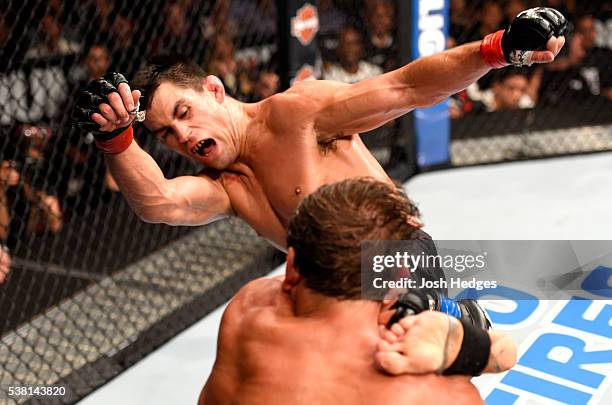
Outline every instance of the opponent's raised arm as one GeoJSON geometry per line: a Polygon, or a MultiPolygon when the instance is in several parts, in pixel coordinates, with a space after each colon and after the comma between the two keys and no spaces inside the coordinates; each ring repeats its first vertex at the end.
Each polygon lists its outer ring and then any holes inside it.
{"type": "Polygon", "coordinates": [[[551,8],[536,8],[521,12],[507,29],[488,35],[483,41],[466,44],[440,53],[418,59],[392,72],[350,85],[326,82],[318,95],[320,108],[316,115],[315,126],[321,137],[361,132],[373,129],[416,108],[433,105],[464,89],[488,72],[492,68],[500,68],[508,65],[527,66],[536,63],[552,62],[565,42],[564,35],[567,28],[567,22],[563,15],[551,8]]]}
{"type": "Polygon", "coordinates": [[[109,73],[102,78],[92,81],[79,95],[73,111],[73,119],[76,125],[94,135],[98,149],[105,153],[106,162],[121,191],[136,214],[144,221],[177,225],[198,225],[206,223],[230,213],[231,207],[228,197],[223,187],[215,180],[202,176],[185,176],[167,180],[154,159],[134,142],[132,124],[135,119],[140,92],[131,90],[125,77],[118,73],[109,73]]]}

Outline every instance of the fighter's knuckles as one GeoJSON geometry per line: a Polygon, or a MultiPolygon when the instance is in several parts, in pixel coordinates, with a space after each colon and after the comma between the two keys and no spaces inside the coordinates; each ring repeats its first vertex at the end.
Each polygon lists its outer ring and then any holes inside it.
{"type": "Polygon", "coordinates": [[[124,75],[120,73],[116,72],[107,72],[103,77],[104,79],[115,87],[117,88],[119,85],[123,83],[128,84],[128,82],[124,75]]]}

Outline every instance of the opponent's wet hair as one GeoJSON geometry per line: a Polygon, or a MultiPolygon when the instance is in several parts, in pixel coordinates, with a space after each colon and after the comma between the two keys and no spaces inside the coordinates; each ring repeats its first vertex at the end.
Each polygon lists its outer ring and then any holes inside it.
{"type": "Polygon", "coordinates": [[[155,92],[162,82],[169,82],[181,87],[190,88],[200,91],[202,88],[202,80],[207,76],[205,71],[198,65],[188,58],[179,55],[171,54],[162,54],[151,58],[147,61],[146,65],[139,70],[130,84],[133,88],[142,91],[142,96],[140,102],[140,109],[145,110],[150,107],[151,101],[155,92]]]}
{"type": "Polygon", "coordinates": [[[288,246],[294,248],[296,252],[295,264],[307,287],[321,294],[342,299],[361,299],[361,242],[365,240],[402,240],[413,239],[418,229],[408,222],[409,217],[419,217],[418,208],[411,202],[401,189],[392,185],[369,178],[355,178],[321,187],[302,201],[290,221],[288,232],[288,246]]]}

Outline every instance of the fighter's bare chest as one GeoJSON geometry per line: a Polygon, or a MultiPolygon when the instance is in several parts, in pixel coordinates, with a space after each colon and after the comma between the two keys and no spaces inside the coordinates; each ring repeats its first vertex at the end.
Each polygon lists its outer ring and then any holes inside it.
{"type": "Polygon", "coordinates": [[[358,176],[368,176],[387,179],[386,174],[369,153],[358,136],[339,140],[324,146],[314,143],[286,145],[279,144],[271,145],[261,154],[255,165],[237,164],[234,170],[225,172],[222,176],[223,184],[227,192],[236,215],[248,222],[258,233],[274,240],[279,238],[284,244],[286,228],[291,217],[300,201],[323,185],[358,176]]]}

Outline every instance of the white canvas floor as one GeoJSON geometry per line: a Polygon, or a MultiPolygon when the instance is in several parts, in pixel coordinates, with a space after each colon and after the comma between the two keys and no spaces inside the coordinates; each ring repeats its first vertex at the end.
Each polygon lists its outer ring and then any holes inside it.
{"type": "MultiPolygon", "coordinates": [[[[420,206],[427,231],[436,239],[612,239],[612,153],[440,171],[417,176],[406,184],[407,193],[420,206]]],[[[107,384],[78,403],[82,405],[131,404],[194,404],[214,362],[218,327],[223,309],[219,308],[107,384]]],[[[595,404],[612,403],[612,356],[612,336],[612,319],[608,323],[610,335],[602,336],[553,325],[550,318],[559,312],[567,302],[546,302],[539,306],[538,313],[520,325],[505,327],[519,342],[519,353],[524,353],[540,335],[553,332],[558,336],[573,336],[585,342],[587,350],[602,350],[602,364],[583,367],[604,376],[597,387],[588,386],[537,370],[533,371],[519,365],[516,369],[531,377],[522,382],[502,381],[503,375],[480,377],[475,382],[488,403],[558,404],[550,396],[560,398],[567,402],[595,404]],[[548,398],[537,391],[546,389],[548,383],[540,381],[548,381],[556,386],[548,398]]],[[[612,313],[612,302],[595,302],[590,310],[591,316],[612,313]]]]}

